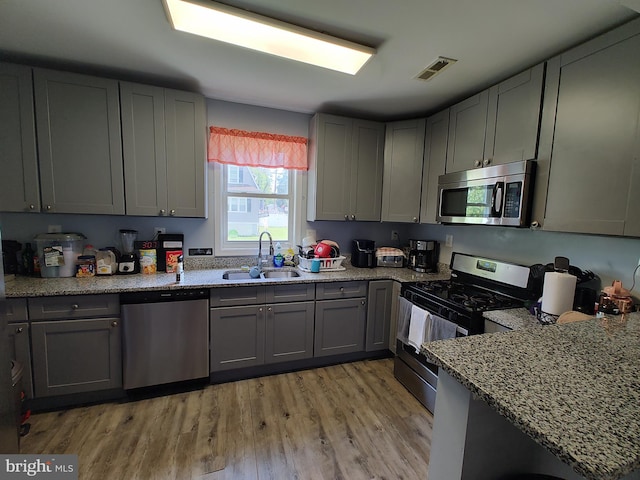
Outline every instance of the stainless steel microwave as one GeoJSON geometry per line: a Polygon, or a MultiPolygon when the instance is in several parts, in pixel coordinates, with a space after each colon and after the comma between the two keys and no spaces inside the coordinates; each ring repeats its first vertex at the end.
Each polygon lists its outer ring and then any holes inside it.
{"type": "Polygon", "coordinates": [[[524,227],[529,226],[536,164],[533,160],[522,161],[447,174],[439,176],[437,221],[444,223],[479,224],[524,227]]]}

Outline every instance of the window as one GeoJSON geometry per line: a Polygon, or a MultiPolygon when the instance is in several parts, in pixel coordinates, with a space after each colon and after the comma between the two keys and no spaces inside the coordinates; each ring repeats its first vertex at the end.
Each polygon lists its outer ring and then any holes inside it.
{"type": "Polygon", "coordinates": [[[220,127],[210,127],[208,158],[213,165],[215,176],[215,212],[217,229],[215,247],[215,255],[256,255],[259,235],[266,230],[270,233],[274,241],[294,246],[295,233],[302,221],[300,205],[302,201],[302,183],[306,178],[306,139],[301,137],[290,137],[266,133],[231,130],[220,127]]]}

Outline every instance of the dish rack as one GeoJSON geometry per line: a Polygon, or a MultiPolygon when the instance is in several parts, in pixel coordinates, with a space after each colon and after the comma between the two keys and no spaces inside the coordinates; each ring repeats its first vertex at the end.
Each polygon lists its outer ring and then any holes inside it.
{"type": "Polygon", "coordinates": [[[346,270],[346,268],[341,266],[342,262],[346,259],[345,255],[333,258],[316,258],[318,259],[310,258],[298,257],[299,262],[298,267],[302,270],[307,272],[311,272],[311,264],[313,260],[320,260],[320,271],[339,271],[346,270]]]}

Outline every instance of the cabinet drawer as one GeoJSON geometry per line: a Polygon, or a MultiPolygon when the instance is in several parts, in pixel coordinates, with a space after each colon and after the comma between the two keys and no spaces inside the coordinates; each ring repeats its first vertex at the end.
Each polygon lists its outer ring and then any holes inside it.
{"type": "Polygon", "coordinates": [[[320,283],[316,285],[316,299],[319,300],[335,299],[348,298],[363,297],[367,295],[367,286],[368,282],[364,281],[358,282],[344,282],[320,283]]]}
{"type": "Polygon", "coordinates": [[[116,294],[108,295],[85,295],[32,298],[28,299],[28,307],[30,320],[68,319],[97,317],[104,316],[120,316],[119,296],[116,294]]]}
{"type": "Polygon", "coordinates": [[[0,315],[6,318],[8,323],[15,322],[23,322],[28,320],[27,305],[27,299],[21,298],[15,299],[6,299],[3,305],[0,305],[0,315]]]}
{"type": "Polygon", "coordinates": [[[288,302],[307,301],[314,300],[315,296],[315,284],[284,284],[282,285],[276,285],[266,286],[266,303],[277,303],[288,302]]]}
{"type": "Polygon", "coordinates": [[[264,285],[253,286],[212,288],[210,295],[210,307],[233,306],[241,306],[262,304],[265,303],[265,290],[264,285]]]}

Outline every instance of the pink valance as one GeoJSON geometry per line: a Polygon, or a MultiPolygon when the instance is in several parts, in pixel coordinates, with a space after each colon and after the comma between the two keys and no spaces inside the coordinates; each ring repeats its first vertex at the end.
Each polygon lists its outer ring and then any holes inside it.
{"type": "Polygon", "coordinates": [[[307,138],[258,132],[254,132],[211,126],[208,144],[208,161],[234,165],[273,168],[281,168],[301,170],[308,170],[307,153],[307,138]]]}

